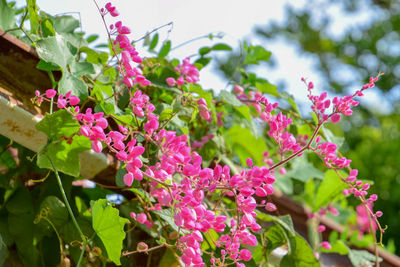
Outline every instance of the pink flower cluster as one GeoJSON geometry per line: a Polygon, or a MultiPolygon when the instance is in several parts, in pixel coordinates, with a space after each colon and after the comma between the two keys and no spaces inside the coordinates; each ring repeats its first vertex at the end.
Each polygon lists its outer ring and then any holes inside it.
{"type": "MultiPolygon", "coordinates": [[[[137,214],[133,212],[131,212],[130,215],[131,218],[135,220],[139,223],[146,225],[148,229],[152,229],[151,228],[153,225],[153,223],[148,220],[147,215],[143,212],[137,214]]],[[[141,243],[143,243],[142,241],[141,243]]]]}
{"type": "Polygon", "coordinates": [[[119,16],[119,12],[117,11],[115,6],[112,6],[111,2],[108,2],[105,6],[105,10],[103,9],[101,9],[102,16],[103,15],[107,15],[105,14],[110,13],[110,15],[114,17],[119,16]],[[106,9],[108,11],[105,11],[106,9]]]}
{"type": "MultiPolygon", "coordinates": [[[[254,209],[257,205],[253,195],[264,197],[274,192],[272,185],[276,180],[266,167],[253,167],[252,161],[248,159],[249,170],[244,170],[239,174],[231,177],[229,166],[222,167],[218,165],[213,169],[207,168],[201,168],[202,158],[195,152],[191,152],[187,144],[187,135],[177,136],[175,132],[171,131],[160,130],[154,139],[160,146],[162,153],[160,161],[147,169],[146,176],[154,178],[151,183],[151,195],[157,199],[159,208],[163,206],[171,207],[173,202],[175,212],[174,219],[177,226],[189,232],[179,239],[179,247],[183,254],[182,259],[187,265],[192,264],[196,266],[205,266],[201,259],[200,240],[201,232],[206,232],[212,229],[217,232],[223,232],[226,227],[226,217],[209,210],[203,202],[204,198],[204,192],[224,188],[227,195],[236,195],[237,205],[241,220],[239,227],[232,227],[230,235],[231,243],[219,242],[218,244],[223,247],[233,260],[248,259],[244,250],[238,250],[241,244],[247,244],[249,238],[253,240],[251,244],[255,245],[255,237],[246,231],[257,231],[261,228],[256,222],[254,209]],[[164,187],[159,187],[159,181],[164,182],[170,180],[172,184],[169,190],[164,187]],[[181,182],[177,183],[172,180],[172,175],[179,173],[183,176],[181,182]]],[[[237,220],[231,220],[231,226],[237,224],[237,220]]]]}
{"type": "MultiPolygon", "coordinates": [[[[368,195],[368,189],[370,188],[370,184],[357,179],[358,171],[357,169],[354,169],[350,171],[349,175],[345,180],[345,182],[351,187],[348,189],[344,189],[343,192],[344,195],[352,194],[356,197],[364,197],[368,195]]],[[[369,198],[363,204],[367,205],[367,204],[375,202],[378,198],[377,194],[373,194],[369,196],[369,198]]],[[[381,217],[383,213],[381,211],[377,211],[376,213],[371,215],[377,217],[381,217]]],[[[371,211],[372,213],[372,209],[370,209],[371,211]]]]}
{"type": "Polygon", "coordinates": [[[166,79],[167,84],[170,86],[175,86],[176,84],[181,85],[185,83],[196,83],[199,79],[199,72],[197,68],[197,67],[190,63],[190,58],[188,57],[184,59],[182,64],[179,64],[176,68],[175,66],[175,71],[179,73],[179,78],[175,80],[172,76],[166,79]]]}
{"type": "Polygon", "coordinates": [[[87,137],[92,141],[91,145],[93,150],[99,154],[103,149],[102,143],[106,144],[110,151],[114,152],[117,158],[125,163],[128,173],[124,175],[123,179],[126,185],[130,186],[135,178],[137,180],[142,180],[143,175],[140,169],[143,165],[141,160],[138,157],[143,154],[145,150],[144,147],[136,145],[136,138],[126,142],[128,139],[128,130],[119,124],[119,131],[111,131],[107,133],[104,132],[108,125],[108,121],[103,116],[103,112],[92,114],[92,110],[88,108],[85,113],[79,113],[75,108],[74,113],[74,117],[81,125],[80,130],[81,134],[87,137]]]}
{"type": "Polygon", "coordinates": [[[150,137],[159,126],[159,122],[158,117],[152,112],[155,110],[155,106],[151,103],[149,102],[150,98],[145,94],[144,94],[139,90],[138,89],[130,99],[130,103],[129,104],[132,109],[133,113],[137,116],[141,117],[145,117],[147,120],[143,127],[143,129],[147,132],[150,137]]]}
{"type": "MultiPolygon", "coordinates": [[[[130,187],[134,180],[141,180],[146,176],[150,182],[149,194],[157,200],[150,207],[143,205],[144,212],[137,214],[132,211],[131,216],[138,223],[146,225],[150,229],[155,226],[148,211],[161,210],[165,207],[171,210],[175,224],[180,229],[176,246],[182,254],[181,259],[187,266],[205,266],[200,248],[203,241],[203,234],[211,229],[219,233],[225,233],[217,240],[213,241],[221,251],[223,261],[228,258],[239,266],[245,266],[239,261],[249,261],[253,254],[242,245],[257,246],[257,239],[253,233],[259,231],[261,227],[256,220],[256,197],[264,198],[274,193],[275,171],[265,166],[254,166],[252,159],[247,159],[247,169],[242,169],[239,174],[231,175],[231,167],[218,165],[212,168],[202,168],[203,158],[189,146],[187,135],[179,135],[174,131],[168,131],[159,127],[159,119],[154,113],[155,107],[150,101],[150,97],[138,89],[132,92],[133,85],[146,86],[150,84],[136,64],[140,64],[142,60],[126,35],[131,32],[128,28],[117,22],[109,27],[117,36],[113,44],[122,49],[119,65],[124,84],[129,88],[130,98],[129,105],[136,120],[137,128],[132,131],[119,124],[118,130],[107,131],[108,123],[102,112],[95,113],[89,108],[82,114],[78,107],[68,108],[79,103],[79,98],[67,94],[58,96],[57,107],[65,109],[71,113],[80,126],[80,134],[90,139],[93,151],[100,153],[103,149],[103,143],[121,161],[126,165],[126,173],[123,178],[125,184],[130,187]],[[227,222],[228,218],[205,204],[205,192],[213,192],[219,189],[222,195],[233,197],[236,205],[237,216],[227,222]],[[155,162],[143,164],[141,157],[146,151],[150,153],[146,145],[136,144],[139,135],[158,149],[155,162]]],[[[237,85],[233,88],[239,100],[254,107],[258,117],[269,125],[268,135],[276,141],[279,146],[279,153],[298,152],[301,148],[295,137],[286,130],[293,121],[277,110],[278,103],[271,104],[260,92],[250,92],[247,96],[241,86],[237,85]]],[[[332,101],[334,105],[333,113],[329,116],[325,113],[331,102],[324,93],[317,97],[311,95],[312,83],[308,83],[309,97],[313,103],[313,109],[323,123],[330,118],[335,122],[338,114],[349,114],[350,107],[357,104],[352,97],[336,98],[332,101]]],[[[321,156],[328,167],[336,169],[348,167],[351,161],[336,155],[337,146],[332,143],[321,143],[317,137],[316,153],[321,156]]],[[[167,78],[166,82],[171,86],[197,82],[199,78],[199,70],[186,59],[174,69],[179,73],[179,79],[167,78]]],[[[370,186],[356,180],[357,173],[354,169],[346,180],[352,187],[348,193],[363,196],[370,186]]],[[[201,98],[196,101],[202,118],[212,120],[211,113],[208,109],[206,100],[201,98]]],[[[57,93],[51,89],[44,94],[36,93],[38,101],[53,99],[57,93]]],[[[108,13],[115,17],[119,12],[108,2],[101,12],[103,17],[108,13]]],[[[261,201],[267,211],[275,211],[277,206],[265,200],[261,201]]],[[[375,81],[374,77],[362,90],[372,87],[375,81]]],[[[325,241],[319,245],[328,249],[331,245],[325,241]]],[[[368,202],[376,201],[377,195],[371,195],[368,202]]],[[[336,209],[328,206],[327,211],[337,213],[336,209]]],[[[270,167],[274,163],[269,157],[266,161],[270,167]]],[[[285,175],[287,170],[280,168],[280,174],[285,175]]],[[[213,257],[210,262],[213,264],[218,260],[213,257]]],[[[319,215],[323,215],[326,211],[322,209],[319,215]]],[[[203,143],[209,140],[204,137],[203,143]]],[[[377,218],[382,214],[377,212],[377,218]]]]}
{"type": "Polygon", "coordinates": [[[338,123],[340,120],[342,114],[348,116],[352,115],[351,107],[357,106],[360,102],[353,99],[356,96],[363,97],[363,91],[367,89],[375,86],[375,83],[379,78],[381,74],[380,72],[376,77],[371,77],[368,83],[363,85],[362,89],[357,91],[352,95],[347,95],[343,97],[334,97],[333,100],[327,99],[327,92],[323,92],[318,96],[312,95],[312,90],[314,86],[312,82],[307,83],[303,77],[302,80],[306,85],[309,93],[307,96],[312,102],[312,109],[315,113],[320,121],[321,122],[325,122],[330,118],[333,123],[338,123]],[[333,107],[332,113],[328,114],[327,115],[326,110],[330,107],[332,101],[333,107]]]}
{"type": "MultiPolygon", "coordinates": [[[[373,210],[373,202],[368,202],[366,205],[367,205],[367,207],[364,205],[362,204],[361,204],[356,207],[357,217],[357,227],[360,231],[360,235],[362,235],[367,232],[367,233],[370,232],[370,220],[368,214],[369,212],[367,208],[368,207],[371,210],[373,210]]],[[[378,229],[377,228],[377,225],[375,221],[373,219],[371,222],[374,230],[378,229]]]]}
{"type": "Polygon", "coordinates": [[[286,130],[293,121],[285,115],[280,112],[276,115],[273,115],[273,111],[278,107],[278,103],[273,104],[268,101],[266,97],[262,96],[261,92],[250,91],[248,96],[244,91],[243,87],[235,84],[233,92],[237,94],[237,98],[243,102],[248,103],[253,106],[259,115],[260,119],[269,124],[270,129],[268,135],[276,141],[280,149],[279,149],[278,153],[281,154],[288,152],[295,152],[300,151],[301,147],[294,136],[286,130]]]}
{"type": "Polygon", "coordinates": [[[340,98],[336,97],[331,101],[334,105],[334,110],[332,116],[331,114],[331,119],[333,123],[335,123],[339,122],[340,118],[340,114],[342,114],[348,116],[352,115],[352,112],[351,107],[357,106],[359,103],[357,100],[356,102],[350,94],[346,96],[340,98]]]}
{"type": "Polygon", "coordinates": [[[180,239],[180,244],[183,252],[182,261],[184,258],[186,264],[194,264],[194,266],[204,266],[204,263],[196,261],[200,259],[201,253],[198,249],[200,245],[198,235],[201,232],[207,232],[209,229],[213,229],[217,232],[224,232],[226,226],[225,222],[227,218],[221,215],[216,215],[212,210],[207,210],[206,206],[202,203],[204,196],[203,192],[207,189],[212,191],[218,188],[233,188],[225,193],[232,196],[232,191],[237,194],[237,206],[241,218],[239,227],[235,219],[230,220],[230,234],[222,235],[217,242],[217,246],[221,248],[224,254],[230,257],[233,261],[242,260],[247,261],[251,259],[251,254],[245,249],[240,250],[240,246],[244,244],[253,246],[257,245],[257,238],[247,230],[256,231],[261,230],[261,226],[257,224],[254,210],[257,206],[256,202],[252,195],[265,196],[273,193],[273,187],[270,185],[276,180],[273,176],[268,174],[268,169],[255,167],[249,170],[242,171],[240,175],[235,175],[230,178],[230,171],[228,166],[222,167],[218,165],[213,170],[208,168],[204,169],[199,169],[194,165],[188,164],[183,168],[183,173],[191,176],[183,184],[197,184],[199,188],[194,190],[189,187],[185,189],[183,193],[175,194],[174,198],[179,201],[177,205],[180,209],[175,216],[175,222],[178,226],[191,232],[191,234],[184,236],[180,239]],[[194,236],[193,237],[193,233],[198,233],[194,236]]]}
{"type": "Polygon", "coordinates": [[[212,119],[211,117],[212,113],[208,109],[206,100],[203,98],[199,98],[197,101],[199,111],[200,115],[203,119],[208,120],[212,119]]]}
{"type": "MultiPolygon", "coordinates": [[[[113,45],[118,45],[121,50],[122,48],[121,57],[119,61],[124,84],[128,87],[133,87],[136,83],[143,87],[148,86],[151,82],[142,75],[142,71],[134,64],[140,64],[143,60],[139,55],[135,48],[131,43],[129,39],[126,35],[131,33],[131,30],[127,27],[122,25],[122,21],[117,21],[116,23],[110,25],[110,34],[117,35],[115,41],[114,39],[113,45]]],[[[101,8],[101,15],[104,17],[109,13],[114,17],[118,16],[119,14],[114,6],[110,2],[105,5],[106,11],[101,8]]]]}
{"type": "MultiPolygon", "coordinates": [[[[349,166],[351,162],[352,161],[344,157],[338,157],[336,153],[337,147],[337,145],[333,143],[327,142],[323,142],[325,143],[318,144],[315,150],[314,151],[323,158],[324,162],[327,167],[332,168],[340,169],[349,166]]],[[[316,141],[319,142],[320,138],[317,138],[316,141]]]]}
{"type": "Polygon", "coordinates": [[[201,148],[208,142],[214,138],[214,134],[210,134],[206,136],[203,136],[200,141],[196,141],[196,140],[191,143],[191,145],[192,149],[196,149],[201,148]]]}
{"type": "MultiPolygon", "coordinates": [[[[57,101],[57,107],[60,109],[65,108],[68,104],[72,106],[75,106],[79,104],[80,100],[77,96],[73,96],[71,91],[70,91],[65,94],[66,95],[59,94],[57,101]]],[[[43,102],[43,100],[49,101],[49,102],[56,96],[57,92],[53,89],[46,89],[45,94],[41,94],[38,90],[34,91],[37,98],[37,103],[39,104],[43,102]]]]}
{"type": "MultiPolygon", "coordinates": [[[[312,106],[311,107],[317,116],[319,120],[326,121],[329,117],[329,115],[324,112],[330,107],[331,101],[330,99],[326,99],[327,95],[327,91],[322,93],[318,96],[312,95],[312,90],[314,86],[312,82],[308,82],[307,86],[309,93],[307,96],[310,100],[312,102],[312,106]]],[[[302,81],[306,83],[305,79],[303,78],[302,77],[302,81]]]]}

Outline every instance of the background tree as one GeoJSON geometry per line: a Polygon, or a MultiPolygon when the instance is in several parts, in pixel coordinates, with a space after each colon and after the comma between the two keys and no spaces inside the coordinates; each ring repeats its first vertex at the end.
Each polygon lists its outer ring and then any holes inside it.
{"type": "Polygon", "coordinates": [[[337,135],[342,132],[346,141],[345,148],[351,151],[354,166],[358,168],[363,177],[369,177],[375,182],[374,191],[379,193],[385,201],[377,204],[378,208],[383,210],[386,215],[382,222],[390,226],[384,238],[395,240],[398,254],[400,246],[400,232],[396,230],[400,227],[400,223],[397,219],[400,215],[400,211],[396,206],[400,199],[399,139],[400,119],[399,113],[400,71],[400,2],[393,0],[340,1],[322,0],[307,1],[302,8],[295,8],[289,4],[286,8],[286,16],[282,23],[272,23],[256,29],[257,34],[263,37],[268,41],[284,38],[286,42],[297,45],[300,54],[306,53],[313,56],[317,73],[326,82],[323,87],[339,94],[344,94],[345,90],[368,79],[369,75],[381,72],[385,73],[379,85],[381,92],[380,96],[391,104],[389,116],[383,116],[381,110],[374,110],[363,108],[361,112],[341,124],[341,128],[334,129],[337,135]],[[335,24],[347,24],[343,21],[352,21],[340,32],[334,32],[335,24]],[[353,23],[353,20],[359,20],[363,17],[364,23],[353,23]]]}

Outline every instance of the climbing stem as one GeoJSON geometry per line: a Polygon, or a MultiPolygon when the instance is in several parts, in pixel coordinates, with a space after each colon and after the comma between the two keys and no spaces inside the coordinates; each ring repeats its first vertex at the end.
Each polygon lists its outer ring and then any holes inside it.
{"type": "Polygon", "coordinates": [[[74,215],[68,200],[66,196],[65,190],[64,190],[61,179],[57,170],[52,160],[48,157],[49,160],[52,166],[54,172],[56,176],[57,180],[63,199],[69,213],[74,225],[76,228],[82,240],[82,250],[78,261],[77,266],[78,267],[82,264],[81,263],[85,249],[86,249],[87,240],[82,231],[74,215]]]}

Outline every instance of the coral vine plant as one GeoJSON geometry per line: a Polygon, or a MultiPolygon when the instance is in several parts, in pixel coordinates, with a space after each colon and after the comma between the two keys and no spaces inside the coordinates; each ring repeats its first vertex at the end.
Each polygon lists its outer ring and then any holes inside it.
{"type": "MultiPolygon", "coordinates": [[[[289,266],[298,260],[318,267],[320,252],[338,252],[337,241],[322,240],[320,234],[326,230],[325,225],[319,223],[320,218],[328,213],[337,216],[339,212],[334,201],[351,194],[361,202],[356,212],[363,214],[363,231],[372,233],[376,247],[375,231],[385,232],[377,219],[383,212],[373,210],[373,202],[377,200],[377,195],[368,193],[371,184],[359,178],[357,169],[351,169],[351,160],[338,153],[338,146],[321,132],[327,124],[337,123],[345,116],[350,116],[360,97],[378,81],[380,73],[351,95],[329,99],[327,92],[316,94],[313,83],[303,79],[314,116],[314,125],[308,122],[309,134],[293,133],[294,120],[302,120],[296,112],[282,108],[268,96],[277,89],[264,80],[255,77],[256,82],[243,78],[241,84],[232,84],[232,93],[224,91],[216,98],[213,92],[204,91],[198,84],[201,70],[208,62],[204,57],[212,50],[231,50],[226,44],[218,44],[206,50],[200,50],[200,58],[194,62],[188,57],[181,62],[165,60],[171,45],[167,40],[156,58],[142,58],[129,37],[131,30],[120,21],[108,22],[119,17],[118,9],[110,2],[101,7],[95,2],[106,28],[112,58],[103,63],[99,72],[91,66],[85,76],[75,78],[74,70],[63,70],[61,82],[54,82],[54,88],[35,92],[37,105],[48,101],[51,105],[50,113],[36,127],[49,135],[49,142],[38,154],[38,167],[53,169],[62,191],[60,172],[79,177],[79,162],[73,162],[78,171],[71,172],[59,158],[60,153],[78,148],[79,152],[90,148],[96,153],[104,152],[113,155],[120,163],[116,182],[120,191],[129,193],[122,205],[129,220],[122,218],[110,202],[103,199],[91,202],[93,236],[89,239],[74,214],[64,192],[63,199],[80,239],[70,243],[79,245],[79,253],[71,256],[78,266],[91,261],[95,257],[104,262],[111,261],[128,266],[131,255],[143,253],[147,254],[165,249],[177,264],[188,266],[250,266],[270,263],[270,251],[287,243],[290,249],[280,262],[284,266],[289,266]],[[278,181],[288,175],[298,158],[307,158],[311,153],[319,158],[328,171],[318,188],[326,187],[331,181],[338,192],[334,193],[327,187],[326,192],[332,199],[319,200],[309,213],[310,221],[316,222],[314,244],[310,245],[294,231],[290,217],[268,215],[279,210],[270,198],[276,190],[284,191],[278,181]],[[132,225],[130,232],[137,226],[158,242],[138,240],[136,249],[123,251],[125,235],[124,224],[132,225]],[[261,139],[251,135],[248,140],[235,140],[235,131],[252,132],[239,125],[254,125],[266,132],[260,148],[246,150],[246,141],[259,143],[261,139]],[[84,90],[76,89],[85,81],[90,95],[84,90]],[[75,82],[65,84],[66,75],[75,82]],[[235,152],[238,142],[241,148],[244,152],[235,152]],[[262,81],[269,89],[258,86],[262,81]],[[306,246],[304,251],[298,252],[300,246],[306,246]],[[58,110],[53,112],[53,104],[58,110]]],[[[63,35],[45,37],[37,42],[38,53],[43,61],[63,67],[56,59],[48,56],[47,45],[64,39],[63,35]]],[[[69,62],[69,66],[89,67],[102,60],[101,53],[85,47],[78,49],[86,54],[86,61],[69,62]]],[[[68,152],[64,158],[65,162],[72,162],[76,155],[68,152]]],[[[158,37],[157,33],[150,44],[150,51],[154,52],[158,37]]],[[[61,258],[68,258],[67,250],[60,245],[61,258]]],[[[250,55],[261,48],[246,46],[250,55]]],[[[45,218],[49,220],[47,213],[41,212],[36,221],[45,218]]],[[[344,254],[355,253],[345,245],[344,254]]],[[[376,265],[380,264],[376,253],[376,265]]]]}

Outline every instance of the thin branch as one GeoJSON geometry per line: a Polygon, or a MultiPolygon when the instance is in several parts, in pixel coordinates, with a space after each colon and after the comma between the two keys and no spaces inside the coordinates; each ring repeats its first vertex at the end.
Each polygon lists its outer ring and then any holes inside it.
{"type": "Polygon", "coordinates": [[[147,33],[143,36],[140,38],[136,40],[134,40],[130,43],[133,44],[140,41],[144,39],[153,33],[165,27],[170,26],[170,29],[168,30],[168,34],[172,31],[173,27],[173,23],[172,21],[168,23],[160,26],[147,33]]]}
{"type": "Polygon", "coordinates": [[[126,251],[122,253],[122,256],[127,256],[138,253],[146,253],[146,255],[149,251],[153,251],[160,248],[165,247],[174,247],[174,245],[166,244],[168,243],[164,243],[162,244],[161,244],[157,246],[144,250],[137,251],[139,250],[131,251],[126,251]]]}

